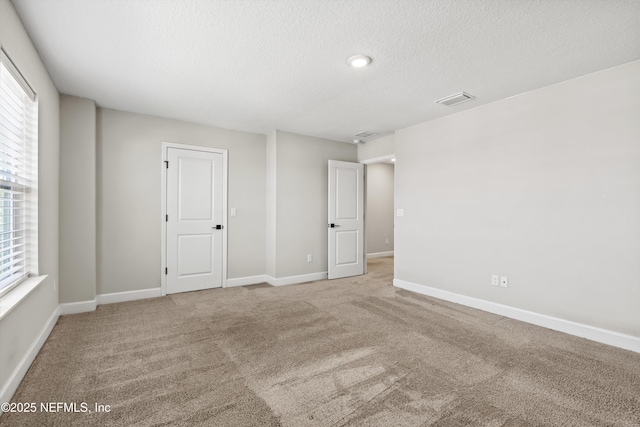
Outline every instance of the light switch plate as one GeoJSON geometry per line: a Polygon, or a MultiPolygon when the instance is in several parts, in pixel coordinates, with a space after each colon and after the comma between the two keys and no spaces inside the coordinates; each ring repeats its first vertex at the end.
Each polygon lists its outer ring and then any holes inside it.
{"type": "Polygon", "coordinates": [[[398,208],[397,211],[397,217],[404,217],[404,209],[400,208],[398,208]]]}
{"type": "Polygon", "coordinates": [[[491,278],[491,282],[492,286],[499,286],[500,284],[499,276],[497,275],[492,275],[491,278]]]}

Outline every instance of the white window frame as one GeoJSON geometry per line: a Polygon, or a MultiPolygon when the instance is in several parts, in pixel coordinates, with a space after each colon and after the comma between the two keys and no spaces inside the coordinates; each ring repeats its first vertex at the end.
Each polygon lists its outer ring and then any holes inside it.
{"type": "Polygon", "coordinates": [[[4,99],[0,100],[0,116],[12,115],[11,122],[0,117],[0,158],[0,223],[0,286],[0,297],[7,294],[18,285],[32,276],[38,276],[38,211],[37,207],[38,195],[38,106],[36,94],[4,50],[0,48],[0,92],[4,99]],[[20,110],[22,115],[15,113],[20,110]]]}

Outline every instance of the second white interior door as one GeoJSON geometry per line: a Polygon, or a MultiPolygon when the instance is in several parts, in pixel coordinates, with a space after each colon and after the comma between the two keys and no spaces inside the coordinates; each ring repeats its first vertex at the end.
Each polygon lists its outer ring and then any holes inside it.
{"type": "Polygon", "coordinates": [[[329,209],[328,216],[328,278],[331,279],[365,274],[364,273],[364,165],[357,163],[329,160],[328,205],[329,209]]]}

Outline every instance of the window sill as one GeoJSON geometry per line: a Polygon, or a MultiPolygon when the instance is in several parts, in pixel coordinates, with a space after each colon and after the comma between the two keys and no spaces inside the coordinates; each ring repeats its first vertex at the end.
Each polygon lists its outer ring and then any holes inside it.
{"type": "Polygon", "coordinates": [[[4,295],[0,297],[0,319],[4,318],[14,308],[44,281],[47,275],[39,275],[41,276],[30,277],[18,285],[13,289],[4,295]]]}

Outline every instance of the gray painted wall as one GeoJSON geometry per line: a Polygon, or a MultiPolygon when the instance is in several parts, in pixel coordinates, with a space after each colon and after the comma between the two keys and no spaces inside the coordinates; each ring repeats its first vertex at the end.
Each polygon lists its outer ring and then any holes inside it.
{"type": "Polygon", "coordinates": [[[97,114],[98,143],[97,206],[98,279],[97,294],[102,294],[159,287],[161,282],[161,215],[162,141],[218,148],[229,149],[228,207],[237,209],[237,217],[228,216],[228,278],[234,278],[265,274],[266,222],[266,137],[261,135],[100,108],[97,114]]]}
{"type": "Polygon", "coordinates": [[[367,253],[370,254],[394,251],[394,165],[385,163],[367,164],[366,180],[367,190],[366,223],[367,253]]]}
{"type": "Polygon", "coordinates": [[[404,208],[405,216],[396,220],[395,278],[543,314],[640,337],[640,270],[638,266],[640,253],[640,60],[402,130],[396,131],[396,208],[404,208]],[[509,276],[509,287],[505,289],[489,285],[492,273],[509,276]]]}
{"type": "Polygon", "coordinates": [[[39,230],[38,248],[39,258],[39,273],[48,277],[12,311],[0,321],[0,390],[4,390],[10,377],[27,351],[44,329],[48,321],[55,312],[58,304],[58,292],[54,290],[54,282],[58,282],[58,233],[59,137],[60,133],[59,100],[58,92],[21,23],[12,4],[7,0],[0,0],[0,43],[38,95],[39,105],[39,174],[38,178],[39,230]]]}
{"type": "Polygon", "coordinates": [[[93,300],[96,295],[96,109],[94,101],[86,99],[63,95],[60,99],[60,234],[59,250],[60,270],[60,303],[93,300]]]}
{"type": "MultiPolygon", "coordinates": [[[[173,120],[99,108],[96,117],[96,246],[96,286],[78,278],[90,273],[91,266],[78,270],[73,256],[63,257],[62,269],[76,275],[75,284],[66,285],[64,302],[92,300],[95,295],[155,288],[159,287],[163,268],[160,264],[162,214],[161,199],[162,158],[161,153],[162,141],[229,149],[229,208],[237,208],[237,217],[228,216],[228,275],[229,279],[266,274],[276,278],[327,271],[326,217],[327,213],[327,163],[329,159],[356,161],[357,149],[355,145],[276,131],[267,136],[221,129],[173,120]],[[305,256],[310,253],[315,259],[309,264],[305,256]]],[[[91,150],[75,152],[72,145],[89,135],[91,126],[87,118],[90,101],[63,96],[63,125],[71,127],[74,122],[79,122],[78,127],[64,133],[69,149],[63,151],[63,164],[75,165],[80,157],[91,157],[91,150]]],[[[65,216],[63,226],[75,224],[74,204],[91,204],[91,190],[87,189],[86,196],[73,201],[74,185],[89,185],[82,181],[90,171],[76,165],[64,170],[63,179],[66,187],[63,193],[71,216],[65,216]]],[[[91,236],[69,235],[61,242],[61,251],[72,254],[91,243],[91,236]]]]}
{"type": "Polygon", "coordinates": [[[276,170],[277,164],[276,160],[277,156],[276,148],[277,138],[277,131],[274,131],[267,135],[266,160],[267,161],[266,168],[266,219],[267,223],[266,236],[266,274],[271,277],[276,277],[276,182],[277,174],[276,170]]]}
{"type": "Polygon", "coordinates": [[[278,278],[308,274],[327,271],[328,261],[327,223],[328,207],[328,159],[357,162],[357,146],[351,144],[285,132],[277,131],[276,140],[277,151],[276,204],[276,243],[277,247],[276,260],[276,274],[278,278]],[[307,254],[312,254],[313,262],[307,263],[307,254]]]}

